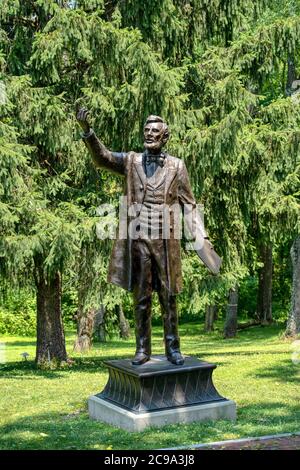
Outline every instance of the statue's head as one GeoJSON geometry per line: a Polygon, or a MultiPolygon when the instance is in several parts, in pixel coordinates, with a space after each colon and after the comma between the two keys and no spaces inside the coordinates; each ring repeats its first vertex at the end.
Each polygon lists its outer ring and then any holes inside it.
{"type": "Polygon", "coordinates": [[[147,119],[144,126],[144,146],[146,150],[152,151],[156,151],[160,150],[163,146],[168,141],[169,135],[168,127],[161,117],[153,115],[150,115],[147,119]]]}

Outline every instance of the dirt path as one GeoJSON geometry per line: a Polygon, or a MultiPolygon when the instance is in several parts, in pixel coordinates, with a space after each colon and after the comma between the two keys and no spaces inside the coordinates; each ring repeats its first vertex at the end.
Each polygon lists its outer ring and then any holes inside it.
{"type": "Polygon", "coordinates": [[[243,442],[236,442],[232,441],[227,443],[226,442],[204,445],[199,448],[199,450],[300,450],[300,435],[292,436],[293,435],[285,437],[276,437],[259,439],[251,440],[243,440],[243,442]]]}

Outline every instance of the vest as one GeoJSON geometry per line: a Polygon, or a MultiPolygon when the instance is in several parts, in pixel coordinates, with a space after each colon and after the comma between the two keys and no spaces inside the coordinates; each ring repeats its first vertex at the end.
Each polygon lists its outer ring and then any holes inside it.
{"type": "Polygon", "coordinates": [[[149,178],[148,176],[147,180],[146,189],[143,204],[139,215],[140,231],[140,237],[143,238],[158,239],[163,237],[164,211],[164,207],[165,175],[166,171],[165,167],[158,167],[154,174],[149,178]]]}

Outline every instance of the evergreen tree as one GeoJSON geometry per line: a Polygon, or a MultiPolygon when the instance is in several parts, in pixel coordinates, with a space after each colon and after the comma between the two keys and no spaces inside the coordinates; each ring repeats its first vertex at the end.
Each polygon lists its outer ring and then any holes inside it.
{"type": "MultiPolygon", "coordinates": [[[[83,104],[91,110],[93,128],[107,146],[114,150],[140,150],[142,125],[148,114],[159,114],[169,122],[173,134],[167,151],[186,160],[197,199],[204,203],[206,225],[211,238],[224,259],[222,275],[214,279],[201,268],[197,259],[189,253],[183,260],[186,288],[181,297],[181,307],[190,312],[204,310],[205,306],[222,304],[230,291],[249,273],[262,273],[261,287],[267,285],[268,297],[261,302],[263,319],[270,319],[270,298],[271,286],[270,265],[259,255],[271,246],[276,260],[276,251],[292,243],[299,233],[299,104],[287,95],[287,76],[298,76],[300,9],[298,1],[200,0],[154,0],[150,2],[111,0],[74,0],[70,1],[38,0],[2,0],[0,18],[0,69],[5,72],[10,105],[4,109],[13,127],[14,141],[26,151],[28,171],[36,171],[34,190],[23,225],[13,224],[3,229],[1,243],[7,246],[2,256],[6,270],[24,279],[22,262],[10,263],[8,253],[14,253],[16,260],[26,256],[27,276],[35,278],[38,300],[38,318],[42,319],[38,331],[38,362],[66,358],[60,316],[61,283],[65,273],[78,290],[79,344],[91,345],[93,313],[104,307],[115,315],[116,306],[127,302],[126,296],[105,282],[110,242],[97,240],[95,208],[102,203],[116,204],[122,188],[120,180],[107,174],[97,174],[82,143],[75,121],[75,107],[83,104]],[[53,349],[53,341],[45,330],[58,331],[60,353],[53,349]]],[[[5,130],[3,149],[8,148],[11,139],[5,130]]],[[[17,205],[12,204],[10,217],[15,217],[17,205]]]]}
{"type": "MultiPolygon", "coordinates": [[[[20,140],[35,149],[31,164],[40,170],[39,187],[42,195],[43,209],[35,211],[27,221],[28,242],[31,248],[26,250],[33,263],[32,273],[36,282],[38,326],[37,362],[41,364],[48,361],[66,359],[61,318],[61,290],[62,274],[67,270],[78,274],[80,303],[79,308],[81,316],[87,314],[91,308],[99,307],[101,295],[100,286],[93,292],[96,282],[92,282],[85,289],[82,273],[90,269],[98,278],[93,266],[103,266],[102,256],[107,258],[107,242],[100,243],[96,237],[96,207],[121,192],[121,185],[108,176],[103,176],[100,181],[81,143],[76,141],[80,137],[75,122],[75,102],[82,97],[95,115],[94,127],[100,131],[109,145],[116,148],[135,147],[139,146],[141,125],[149,111],[159,112],[163,108],[176,115],[184,98],[180,93],[182,72],[168,68],[151,48],[143,42],[137,30],[121,29],[118,13],[108,22],[103,20],[100,4],[92,11],[85,11],[68,2],[47,1],[3,2],[1,13],[2,34],[4,38],[3,53],[7,59],[6,70],[10,78],[10,98],[14,105],[11,115],[20,135],[20,140]],[[87,252],[89,257],[79,256],[87,252]],[[153,78],[158,82],[154,87],[153,78]]],[[[110,296],[111,286],[106,288],[106,302],[116,304],[120,296],[110,296]]]]}

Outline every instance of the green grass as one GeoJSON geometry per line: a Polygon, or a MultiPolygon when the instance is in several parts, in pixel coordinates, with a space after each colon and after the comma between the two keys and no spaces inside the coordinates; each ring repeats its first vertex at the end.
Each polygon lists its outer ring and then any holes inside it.
{"type": "MultiPolygon", "coordinates": [[[[236,423],[223,421],[184,425],[170,425],[160,429],[149,429],[140,433],[129,433],[111,426],[90,420],[87,411],[87,397],[102,390],[107,380],[107,373],[102,361],[108,359],[131,357],[134,350],[134,341],[112,341],[105,344],[96,344],[90,353],[83,356],[72,354],[72,346],[74,337],[72,333],[67,334],[67,345],[70,356],[76,360],[72,368],[54,371],[38,371],[34,366],[35,338],[1,337],[0,350],[0,449],[151,449],[180,446],[203,442],[296,431],[300,431],[300,366],[291,361],[291,343],[283,338],[279,327],[255,328],[243,331],[234,340],[223,340],[219,333],[205,334],[199,324],[192,323],[181,325],[182,351],[187,354],[218,364],[214,374],[214,382],[219,392],[224,396],[236,401],[238,408],[238,418],[236,423]],[[20,354],[25,351],[30,354],[29,361],[24,362],[20,354]]],[[[162,353],[161,328],[155,327],[153,336],[154,354],[162,353]]]]}

